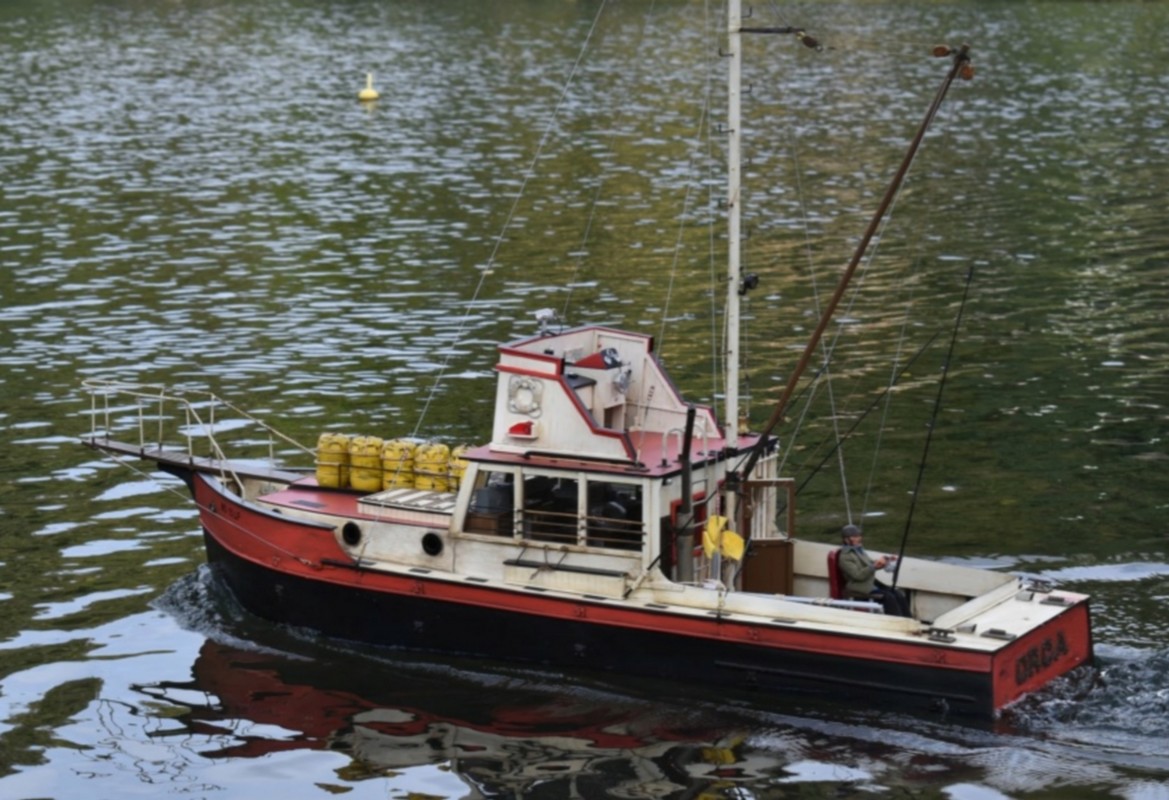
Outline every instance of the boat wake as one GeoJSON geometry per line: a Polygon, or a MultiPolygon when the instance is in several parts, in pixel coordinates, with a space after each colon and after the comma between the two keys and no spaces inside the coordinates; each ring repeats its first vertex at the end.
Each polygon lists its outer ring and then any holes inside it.
{"type": "MultiPolygon", "coordinates": [[[[244,651],[274,654],[285,658],[307,660],[310,656],[296,653],[296,647],[283,647],[276,641],[267,644],[255,635],[255,627],[264,623],[246,612],[215,578],[207,564],[201,564],[197,570],[184,576],[169,586],[151,605],[158,610],[171,616],[185,629],[200,634],[210,640],[244,651]]],[[[291,634],[273,626],[273,633],[286,637],[291,634]]]]}
{"type": "Polygon", "coordinates": [[[1100,646],[1097,651],[1098,663],[1096,669],[1078,671],[1022,702],[1011,712],[1017,724],[1033,730],[1082,729],[1097,732],[1115,731],[1127,736],[1145,736],[1155,743],[1165,758],[1169,758],[1169,690],[1169,648],[1154,650],[1100,646]]]}

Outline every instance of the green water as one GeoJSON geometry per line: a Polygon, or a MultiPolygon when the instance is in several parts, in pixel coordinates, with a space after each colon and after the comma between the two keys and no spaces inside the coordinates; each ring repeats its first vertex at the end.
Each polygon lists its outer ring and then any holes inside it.
{"type": "MultiPolygon", "coordinates": [[[[763,796],[779,784],[804,797],[833,786],[918,787],[933,795],[1038,797],[1061,785],[1084,796],[1162,796],[1169,767],[1164,747],[1167,415],[1169,233],[1163,223],[1169,136],[1165,3],[838,3],[755,9],[764,24],[802,24],[825,43],[821,53],[782,39],[750,39],[745,63],[745,268],[762,279],[745,304],[744,368],[751,424],[762,425],[833,282],[848,258],[947,65],[925,55],[936,41],[971,42],[977,77],[955,87],[844,310],[831,374],[780,428],[790,469],[803,482],[829,453],[835,417],[846,428],[887,386],[894,358],[919,354],[886,413],[880,403],[800,493],[801,535],[831,537],[847,516],[863,520],[876,547],[895,548],[904,532],[957,310],[974,269],[908,537],[911,552],[1042,573],[1093,595],[1096,635],[1109,680],[1078,707],[1059,697],[1031,711],[1018,738],[854,717],[797,706],[738,718],[715,699],[696,705],[704,735],[686,739],[674,698],[641,697],[635,687],[575,687],[552,676],[430,673],[280,637],[233,615],[204,583],[197,518],[177,487],[102,461],[76,444],[88,424],[80,380],[107,376],[212,389],[309,444],[327,427],[384,436],[418,432],[454,443],[484,441],[490,422],[496,342],[535,331],[534,311],[552,306],[570,320],[648,330],[684,394],[716,403],[724,243],[707,223],[722,214],[722,66],[707,32],[719,29],[718,10],[696,2],[610,3],[509,2],[6,2],[0,4],[0,645],[0,794],[12,797],[249,796],[257,792],[463,795],[478,769],[517,791],[503,764],[466,766],[447,749],[403,767],[409,737],[360,723],[361,712],[405,710],[448,732],[492,731],[521,767],[573,761],[582,751],[541,737],[516,741],[484,696],[528,708],[564,702],[629,710],[609,722],[625,730],[639,717],[664,721],[649,741],[685,741],[687,757],[736,734],[741,789],[763,796]],[[296,698],[300,723],[251,702],[274,690],[296,698]],[[265,668],[229,666],[252,658],[257,638],[276,651],[265,668]],[[889,741],[938,770],[921,773],[883,747],[889,741]],[[355,101],[369,71],[382,95],[374,107],[355,101]],[[342,703],[336,673],[367,675],[342,703]],[[406,686],[401,695],[378,690],[379,675],[406,686]],[[449,698],[429,692],[430,680],[452,680],[449,698]],[[355,731],[387,734],[375,751],[355,731]],[[309,725],[324,708],[335,727],[309,725]]],[[[663,785],[675,792],[730,789],[679,767],[663,785]]],[[[646,749],[622,771],[653,762],[646,749]]]]}

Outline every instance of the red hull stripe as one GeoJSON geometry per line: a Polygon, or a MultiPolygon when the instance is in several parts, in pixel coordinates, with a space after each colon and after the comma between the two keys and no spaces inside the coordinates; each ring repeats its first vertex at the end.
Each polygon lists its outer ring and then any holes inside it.
{"type": "Polygon", "coordinates": [[[598,626],[659,632],[706,641],[734,643],[775,650],[823,654],[836,658],[986,675],[994,682],[994,705],[998,709],[1090,658],[1091,646],[1086,605],[1075,605],[1043,627],[995,653],[965,650],[941,643],[889,641],[881,638],[802,629],[797,624],[740,622],[731,617],[700,617],[656,607],[629,608],[597,598],[565,598],[532,591],[505,589],[429,575],[421,569],[411,576],[358,568],[337,543],[331,531],[277,515],[261,514],[212,487],[202,476],[196,476],[196,495],[204,526],[221,546],[238,558],[297,577],[386,595],[407,595],[440,603],[449,603],[574,622],[588,621],[598,626]]]}

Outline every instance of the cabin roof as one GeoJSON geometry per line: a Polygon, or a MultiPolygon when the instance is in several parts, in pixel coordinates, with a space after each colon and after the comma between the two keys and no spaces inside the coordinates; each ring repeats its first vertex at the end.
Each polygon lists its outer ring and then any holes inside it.
{"type": "Polygon", "coordinates": [[[707,460],[722,454],[726,443],[712,407],[686,403],[656,356],[652,336],[601,326],[587,326],[523,338],[499,346],[498,377],[492,439],[487,452],[475,460],[520,456],[529,462],[535,457],[561,463],[573,460],[594,469],[670,472],[676,470],[683,449],[688,413],[693,407],[694,421],[689,449],[693,460],[707,460]]]}
{"type": "MultiPolygon", "coordinates": [[[[694,421],[689,449],[691,461],[696,464],[722,460],[726,455],[726,441],[711,406],[687,403],[655,355],[653,336],[602,326],[587,326],[522,338],[499,346],[498,377],[492,443],[465,454],[471,461],[624,474],[632,476],[667,476],[680,471],[688,413],[693,406],[694,421]]],[[[744,450],[758,443],[758,435],[744,434],[739,443],[744,450]]]]}

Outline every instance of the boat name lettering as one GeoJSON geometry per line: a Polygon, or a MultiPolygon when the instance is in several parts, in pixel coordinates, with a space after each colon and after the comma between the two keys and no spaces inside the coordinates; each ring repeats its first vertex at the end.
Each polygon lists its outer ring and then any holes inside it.
{"type": "Polygon", "coordinates": [[[1069,650],[1064,632],[1060,631],[1055,636],[1044,639],[1042,643],[1032,647],[1019,657],[1015,666],[1016,683],[1022,685],[1039,673],[1045,670],[1057,661],[1068,654],[1069,650]]]}

